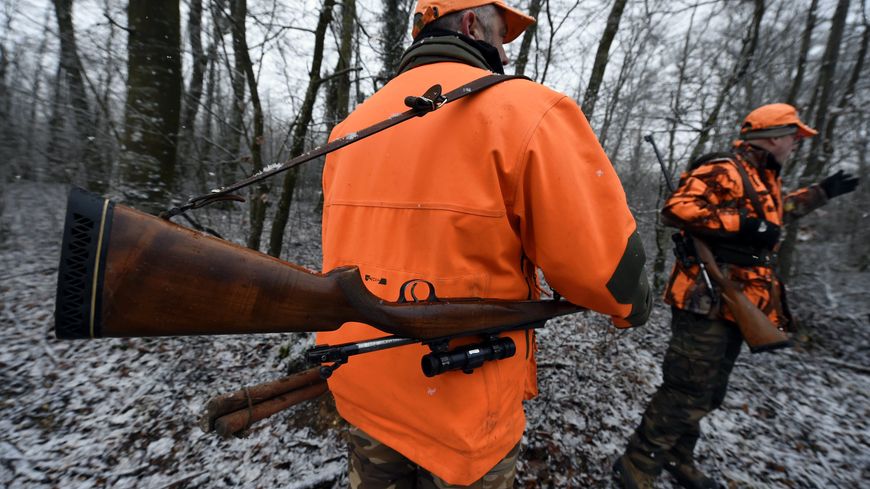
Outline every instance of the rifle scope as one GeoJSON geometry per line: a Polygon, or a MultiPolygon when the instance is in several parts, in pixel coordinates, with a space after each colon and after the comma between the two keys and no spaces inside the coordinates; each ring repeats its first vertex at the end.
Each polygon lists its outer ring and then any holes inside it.
{"type": "Polygon", "coordinates": [[[498,360],[512,357],[516,352],[515,342],[509,337],[493,337],[483,342],[461,346],[451,351],[445,352],[434,352],[426,355],[420,360],[424,374],[429,378],[451,370],[461,370],[469,375],[474,369],[483,365],[486,361],[498,360]]]}

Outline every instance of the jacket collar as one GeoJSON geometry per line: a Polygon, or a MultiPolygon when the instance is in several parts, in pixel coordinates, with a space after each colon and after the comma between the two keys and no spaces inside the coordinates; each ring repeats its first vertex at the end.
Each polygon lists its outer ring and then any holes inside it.
{"type": "Polygon", "coordinates": [[[754,146],[749,143],[741,140],[737,145],[735,152],[740,155],[743,159],[759,171],[768,170],[772,171],[778,176],[782,168],[782,166],[773,156],[770,152],[760,147],[754,146]]]}
{"type": "Polygon", "coordinates": [[[412,45],[404,52],[398,68],[398,74],[419,66],[439,62],[450,61],[463,63],[500,74],[504,73],[498,51],[490,44],[470,38],[457,32],[434,28],[429,28],[422,31],[417,37],[412,45]]]}

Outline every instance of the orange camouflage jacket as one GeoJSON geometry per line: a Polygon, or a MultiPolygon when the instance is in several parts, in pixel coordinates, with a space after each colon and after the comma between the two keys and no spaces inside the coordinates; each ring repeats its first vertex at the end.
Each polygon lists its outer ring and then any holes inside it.
{"type": "MultiPolygon", "coordinates": [[[[774,271],[779,244],[770,252],[744,243],[736,244],[742,217],[759,217],[779,226],[805,215],[827,202],[826,193],[816,184],[782,196],[781,165],[766,151],[743,142],[736,142],[733,153],[719,153],[699,160],[707,160],[681,175],[678,188],[665,203],[662,213],[665,222],[704,240],[711,246],[724,273],[777,325],[785,328],[789,321],[787,310],[780,299],[784,290],[774,271]],[[745,191],[744,180],[749,180],[757,195],[754,203],[752,193],[745,191]],[[744,255],[760,259],[750,264],[742,262],[739,258],[744,255]],[[742,175],[737,164],[745,171],[742,175]]],[[[733,321],[730,311],[720,308],[721,301],[713,300],[696,263],[676,260],[664,297],[665,302],[677,308],[713,318],[722,318],[733,321]]]]}

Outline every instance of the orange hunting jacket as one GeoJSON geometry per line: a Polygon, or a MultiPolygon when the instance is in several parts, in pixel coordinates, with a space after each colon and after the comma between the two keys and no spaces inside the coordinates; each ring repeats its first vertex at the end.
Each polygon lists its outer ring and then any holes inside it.
{"type": "MultiPolygon", "coordinates": [[[[732,155],[725,154],[681,175],[679,187],[665,203],[662,214],[666,222],[703,239],[715,249],[716,243],[731,240],[739,233],[740,216],[759,217],[744,187],[743,179],[735,165],[741,165],[757,193],[766,220],[780,226],[805,215],[827,202],[826,193],[816,184],[788,194],[783,198],[780,166],[767,151],[752,146],[745,142],[738,142],[732,155]]],[[[727,307],[717,308],[695,263],[687,267],[676,260],[664,298],[665,302],[677,308],[704,315],[735,321],[727,307]]],[[[771,295],[775,291],[782,295],[781,285],[771,266],[742,266],[720,263],[724,273],[739,286],[747,297],[769,316],[772,322],[782,327],[787,325],[787,314],[771,295]]]]}
{"type": "MultiPolygon", "coordinates": [[[[572,302],[612,316],[617,326],[641,325],[648,317],[649,299],[643,251],[620,181],[577,105],[571,99],[529,80],[511,80],[460,100],[328,155],[323,174],[324,204],[322,230],[324,271],[344,265],[357,265],[369,290],[385,300],[396,301],[402,284],[410,279],[424,279],[434,284],[438,297],[476,297],[521,300],[538,298],[536,266],[542,269],[550,286],[572,302]]],[[[422,374],[420,361],[429,349],[417,344],[353,357],[328,380],[341,417],[451,484],[470,484],[484,475],[520,441],[525,423],[522,402],[527,391],[534,391],[534,337],[527,331],[506,332],[518,346],[515,357],[487,363],[470,374],[453,371],[429,379],[422,374]]],[[[406,70],[356,109],[330,136],[334,140],[406,110],[404,97],[421,94],[438,82],[445,93],[490,72],[458,62],[438,62],[406,70]]],[[[337,331],[317,334],[317,343],[337,344],[386,336],[365,324],[348,323],[337,331]]]]}

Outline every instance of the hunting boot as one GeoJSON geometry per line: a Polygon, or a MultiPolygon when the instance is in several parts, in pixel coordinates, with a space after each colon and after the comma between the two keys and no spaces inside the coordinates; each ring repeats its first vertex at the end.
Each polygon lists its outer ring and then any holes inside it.
{"type": "Polygon", "coordinates": [[[657,471],[650,472],[642,469],[634,462],[628,451],[616,460],[613,466],[613,478],[617,487],[624,489],[653,489],[658,475],[657,471]]]}
{"type": "Polygon", "coordinates": [[[721,487],[719,483],[705,474],[697,467],[692,459],[682,459],[672,454],[667,454],[663,468],[675,478],[681,487],[688,489],[718,489],[721,487]]]}

